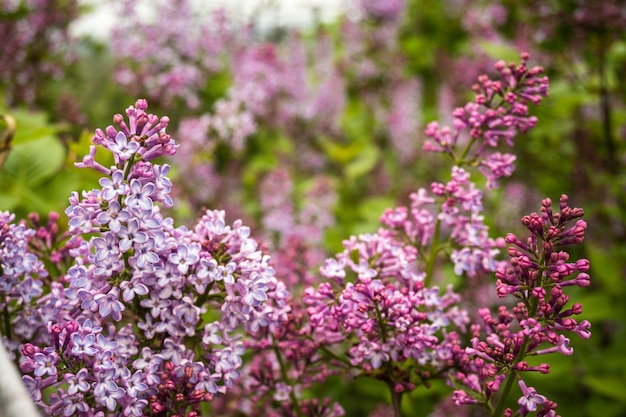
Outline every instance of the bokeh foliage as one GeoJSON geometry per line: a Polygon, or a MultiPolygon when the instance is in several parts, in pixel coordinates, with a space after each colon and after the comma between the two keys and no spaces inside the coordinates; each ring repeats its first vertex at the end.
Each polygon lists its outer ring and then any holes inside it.
{"type": "MultiPolygon", "coordinates": [[[[443,86],[456,92],[453,105],[462,105],[472,81],[458,75],[473,66],[489,66],[495,59],[515,59],[521,45],[530,47],[534,62],[545,66],[551,81],[550,96],[535,113],[540,120],[536,129],[518,139],[515,151],[518,157],[517,170],[510,182],[523,185],[530,195],[557,197],[565,192],[576,206],[585,208],[589,231],[582,256],[590,258],[592,286],[576,295],[583,305],[583,317],[593,323],[591,340],[572,340],[575,356],[552,358],[552,373],[532,381],[540,392],[557,402],[562,416],[626,416],[626,306],[623,300],[626,295],[626,143],[626,41],[619,18],[593,11],[607,4],[624,12],[625,2],[553,0],[538,8],[536,1],[463,1],[413,0],[408,3],[399,36],[399,53],[404,55],[401,71],[407,78],[421,79],[422,105],[415,117],[426,122],[440,118],[443,86]],[[486,36],[469,23],[466,16],[489,7],[500,7],[507,19],[489,26],[497,36],[486,36]],[[540,40],[528,35],[542,30],[549,35],[540,40]],[[577,13],[591,14],[582,22],[575,19],[577,13]]],[[[36,83],[38,102],[18,102],[13,95],[0,111],[15,118],[17,127],[8,156],[0,171],[0,210],[10,210],[22,218],[32,211],[45,215],[51,211],[64,212],[70,191],[92,188],[97,176],[72,166],[87,153],[93,127],[110,124],[109,116],[136,99],[116,84],[113,75],[116,62],[106,42],[86,38],[76,40],[73,61],[65,63],[65,77],[54,79],[43,73],[36,83]]],[[[327,232],[325,245],[330,254],[340,248],[341,240],[352,234],[375,230],[380,212],[406,199],[407,193],[428,185],[440,168],[429,156],[420,154],[409,164],[401,164],[390,149],[389,139],[359,94],[361,87],[383,92],[384,86],[360,85],[358,79],[348,79],[345,110],[341,117],[341,136],[310,138],[313,145],[326,159],[325,166],[339,195],[334,211],[338,225],[327,232]],[[382,171],[389,177],[381,182],[377,177],[382,171]]],[[[244,151],[235,155],[229,148],[217,147],[211,162],[224,171],[232,164],[240,164],[243,212],[258,221],[259,210],[257,194],[260,178],[297,152],[292,134],[274,126],[260,126],[244,151]]],[[[366,415],[385,391],[374,383],[361,380],[346,386],[334,379],[318,390],[343,401],[348,415],[366,415]],[[350,401],[358,395],[363,401],[350,401]]],[[[424,415],[448,390],[442,385],[418,391],[404,402],[406,415],[424,415]]],[[[201,93],[203,109],[212,109],[216,101],[224,96],[232,80],[227,71],[217,72],[201,93]]],[[[340,23],[320,23],[302,34],[313,45],[320,32],[338,39],[340,23]]],[[[192,112],[179,104],[174,108],[151,108],[156,114],[169,114],[175,127],[177,118],[192,112]]],[[[498,208],[506,197],[507,182],[489,198],[490,209],[506,217],[498,208]]],[[[489,219],[494,236],[519,228],[519,224],[502,225],[496,217],[489,219]]],[[[294,167],[296,191],[306,189],[310,175],[294,167]]],[[[290,27],[263,34],[268,42],[282,42],[290,27]]],[[[519,201],[519,215],[528,207],[537,211],[539,200],[519,201]]],[[[195,217],[192,204],[179,207],[179,213],[195,217]]],[[[3,92],[12,79],[2,74],[3,92]]],[[[415,139],[421,147],[422,133],[418,132],[415,139]]],[[[184,185],[185,176],[177,178],[184,185]]]]}

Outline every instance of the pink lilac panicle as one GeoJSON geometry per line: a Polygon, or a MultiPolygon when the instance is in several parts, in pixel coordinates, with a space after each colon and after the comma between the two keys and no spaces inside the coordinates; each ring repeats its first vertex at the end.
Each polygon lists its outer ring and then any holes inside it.
{"type": "Polygon", "coordinates": [[[381,228],[378,233],[352,237],[344,242],[344,251],[333,258],[328,259],[320,271],[327,280],[316,288],[307,288],[304,297],[310,322],[312,336],[326,349],[339,352],[339,356],[344,356],[349,367],[365,375],[375,376],[398,384],[399,392],[410,391],[434,374],[450,365],[462,350],[456,329],[463,330],[468,322],[466,312],[456,307],[460,297],[449,288],[441,293],[438,287],[424,287],[424,272],[416,268],[418,255],[415,244],[406,239],[406,235],[392,229],[381,228]],[[410,362],[417,364],[417,369],[410,371],[402,365],[410,362]],[[392,375],[389,368],[395,369],[392,375]]]}
{"type": "Polygon", "coordinates": [[[474,101],[454,110],[453,127],[440,127],[436,121],[427,125],[426,136],[430,139],[424,143],[424,150],[447,153],[457,164],[479,163],[482,171],[488,181],[487,189],[498,186],[497,180],[502,177],[512,175],[514,156],[489,150],[499,146],[501,142],[513,147],[513,139],[520,132],[526,133],[536,125],[537,118],[529,115],[528,104],[538,105],[548,93],[548,79],[543,74],[543,68],[537,67],[527,68],[529,55],[523,52],[520,65],[499,61],[493,66],[499,75],[499,80],[493,80],[486,75],[481,75],[473,89],[476,93],[474,101]]]}
{"type": "Polygon", "coordinates": [[[568,253],[563,250],[564,246],[583,243],[586,224],[581,218],[584,213],[582,209],[569,207],[567,195],[560,198],[559,211],[554,213],[550,198],[543,199],[541,214],[534,213],[523,217],[522,222],[531,233],[524,242],[513,234],[507,234],[506,241],[510,246],[508,252],[511,258],[508,266],[498,268],[496,272],[498,296],[502,298],[513,295],[520,301],[511,311],[505,306],[500,306],[497,316],[492,315],[486,308],[479,311],[483,324],[473,326],[472,346],[465,349],[467,356],[461,371],[450,375],[458,386],[464,386],[464,391],[455,391],[456,405],[475,404],[478,397],[480,403],[487,404],[494,400],[505,378],[519,378],[522,395],[519,401],[521,415],[540,410],[539,415],[551,414],[556,405],[523,383],[523,372],[535,371],[544,374],[551,372],[547,363],[531,367],[525,358],[553,353],[568,355],[573,353],[567,333],[572,331],[585,340],[590,337],[588,320],[577,321],[572,316],[582,314],[582,306],[578,302],[566,308],[570,298],[564,292],[567,286],[585,287],[589,285],[589,262],[585,259],[571,261],[568,253]],[[481,329],[487,335],[481,341],[481,329]]]}

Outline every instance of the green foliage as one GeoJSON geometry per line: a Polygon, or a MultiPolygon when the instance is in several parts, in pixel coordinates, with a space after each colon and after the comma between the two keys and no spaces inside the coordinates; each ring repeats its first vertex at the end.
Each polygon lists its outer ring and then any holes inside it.
{"type": "Polygon", "coordinates": [[[16,121],[16,133],[12,142],[12,148],[0,174],[0,198],[3,202],[3,209],[12,211],[23,215],[33,211],[43,213],[59,209],[62,200],[58,196],[68,196],[75,184],[61,180],[56,176],[61,174],[65,159],[65,150],[63,145],[56,136],[61,130],[61,126],[48,123],[45,113],[34,113],[23,111],[16,111],[12,113],[16,121]]]}
{"type": "MultiPolygon", "coordinates": [[[[564,416],[626,416],[626,357],[626,306],[623,301],[626,294],[626,173],[624,169],[624,140],[626,83],[622,74],[626,60],[626,40],[618,39],[608,42],[605,49],[598,48],[599,33],[590,34],[578,51],[570,48],[574,28],[563,24],[556,27],[555,34],[532,46],[545,55],[551,82],[550,97],[534,112],[540,121],[531,134],[518,136],[514,152],[519,158],[514,178],[540,195],[555,198],[565,192],[576,206],[586,208],[590,237],[585,249],[592,266],[592,287],[576,293],[575,299],[584,305],[583,318],[592,322],[593,336],[585,342],[572,337],[574,357],[550,356],[551,373],[530,378],[540,392],[559,403],[559,413],[564,416]],[[610,99],[609,118],[603,118],[601,106],[603,94],[610,99]],[[599,68],[600,57],[604,59],[603,73],[599,68]]],[[[46,84],[49,107],[36,112],[2,108],[17,120],[17,128],[7,159],[0,166],[0,210],[11,210],[23,219],[30,212],[64,211],[71,191],[92,188],[99,176],[91,170],[75,170],[72,164],[88,152],[92,134],[80,133],[83,126],[51,122],[64,117],[53,105],[54,99],[71,92],[91,127],[109,125],[111,114],[136,99],[115,85],[112,75],[115,67],[108,45],[86,40],[81,43],[77,61],[65,79],[46,84]]],[[[338,225],[327,232],[324,244],[329,253],[341,251],[341,241],[351,234],[376,231],[380,214],[406,196],[398,193],[428,185],[438,167],[425,156],[409,167],[401,167],[380,135],[374,115],[352,90],[342,120],[342,137],[317,137],[312,141],[326,158],[326,174],[331,175],[340,198],[335,211],[338,225]],[[393,174],[389,190],[374,186],[380,164],[393,174]]],[[[438,90],[452,77],[441,65],[441,58],[460,59],[477,50],[494,59],[516,60],[519,52],[507,42],[475,41],[462,25],[462,10],[451,10],[447,2],[436,0],[411,0],[399,43],[406,56],[406,74],[420,79],[424,86],[421,118],[426,122],[439,118],[438,90]]],[[[215,152],[197,155],[224,173],[231,164],[241,164],[245,211],[253,217],[259,215],[258,186],[262,177],[297,152],[293,138],[273,127],[262,127],[241,155],[234,155],[227,147],[218,146],[215,152]]],[[[315,392],[342,400],[348,415],[365,415],[372,411],[377,401],[387,397],[385,384],[357,379],[352,385],[335,378],[315,392]]],[[[406,416],[426,414],[450,388],[437,385],[429,390],[418,390],[403,402],[406,416]]],[[[514,38],[517,22],[533,23],[526,1],[504,0],[509,19],[499,29],[505,38],[514,38]]],[[[202,93],[204,110],[209,111],[217,100],[224,96],[232,82],[229,73],[223,72],[208,80],[202,93]]],[[[181,118],[191,112],[181,105],[169,112],[173,132],[181,118]]],[[[302,195],[311,178],[296,174],[296,195],[302,195]]],[[[549,6],[568,13],[574,0],[550,1],[549,6]]],[[[182,201],[176,208],[179,214],[196,217],[182,201]]],[[[446,280],[458,279],[448,269],[443,272],[446,280]]],[[[339,29],[334,25],[326,29],[331,35],[339,29]]],[[[538,57],[533,63],[545,65],[538,57]]],[[[463,105],[460,96],[454,105],[463,105]]],[[[100,159],[104,166],[113,162],[100,159]]],[[[162,113],[151,104],[151,111],[162,113]]],[[[452,86],[465,90],[470,86],[452,86]]]]}

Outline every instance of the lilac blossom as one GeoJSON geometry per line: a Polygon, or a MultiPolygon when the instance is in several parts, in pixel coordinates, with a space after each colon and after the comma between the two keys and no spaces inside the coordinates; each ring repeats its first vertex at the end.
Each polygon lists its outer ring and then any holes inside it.
{"type": "Polygon", "coordinates": [[[488,188],[497,187],[498,179],[512,174],[515,155],[489,151],[504,142],[509,146],[513,146],[513,138],[520,132],[527,132],[537,124],[537,118],[529,115],[528,102],[537,105],[548,95],[548,79],[543,74],[543,68],[539,67],[527,68],[528,54],[523,52],[520,65],[512,64],[508,65],[499,60],[494,67],[499,72],[500,80],[492,80],[485,75],[480,76],[474,89],[477,94],[474,101],[454,110],[453,115],[453,127],[440,127],[437,122],[430,123],[426,130],[426,136],[431,139],[424,144],[424,150],[447,153],[458,164],[474,161],[481,165],[481,170],[488,180],[488,188]]]}
{"type": "Polygon", "coordinates": [[[99,223],[103,225],[107,225],[110,230],[115,233],[119,232],[121,228],[123,223],[127,223],[131,219],[131,214],[126,210],[121,208],[121,205],[116,201],[109,201],[108,207],[106,211],[102,211],[96,218],[99,223]]]}
{"type": "MultiPolygon", "coordinates": [[[[167,177],[169,167],[152,162],[154,158],[174,153],[178,146],[165,131],[169,119],[145,113],[146,100],[140,100],[126,110],[128,122],[119,114],[114,117],[115,125],[95,132],[93,143],[115,154],[115,165],[99,183],[102,188],[72,195],[67,213],[71,222],[67,247],[67,271],[49,294],[38,300],[48,325],[38,324],[42,337],[22,347],[21,369],[33,380],[28,380],[34,397],[39,397],[42,389],[53,387],[60,393],[38,403],[53,415],[83,413],[144,416],[148,412],[174,414],[190,409],[198,413],[201,404],[232,388],[240,374],[245,346],[234,333],[256,333],[286,321],[287,307],[276,310],[266,304],[276,305],[287,296],[275,277],[270,258],[261,252],[248,227],[239,221],[226,225],[224,212],[207,210],[192,229],[175,226],[172,219],[162,217],[160,208],[171,204],[171,182],[167,177]],[[220,313],[220,319],[208,326],[205,313],[211,310],[220,313]],[[59,392],[60,384],[67,384],[67,393],[59,392]],[[188,391],[189,384],[198,386],[197,391],[188,391]]],[[[42,295],[39,280],[47,275],[42,263],[27,250],[27,241],[33,232],[22,227],[11,227],[12,216],[2,213],[0,233],[13,233],[0,240],[3,272],[8,280],[2,280],[1,292],[13,291],[23,300],[34,300],[42,295]]],[[[32,315],[39,323],[45,319],[32,315]]]]}
{"type": "MultiPolygon", "coordinates": [[[[518,402],[522,416],[537,411],[544,414],[553,412],[557,405],[526,385],[522,378],[525,372],[550,373],[550,366],[545,363],[533,366],[528,364],[525,357],[558,353],[570,356],[573,352],[564,333],[574,331],[579,324],[572,316],[582,313],[582,306],[576,303],[569,309],[563,309],[570,298],[563,292],[569,285],[587,286],[589,263],[585,258],[574,262],[569,261],[569,254],[561,250],[565,244],[579,244],[583,242],[586,223],[579,218],[584,214],[582,209],[569,207],[567,195],[560,198],[560,211],[554,214],[551,199],[543,199],[541,214],[533,213],[522,218],[522,222],[530,232],[530,237],[523,241],[513,234],[507,234],[506,241],[510,246],[507,252],[511,258],[509,264],[498,268],[496,272],[498,296],[502,298],[513,295],[519,300],[511,311],[504,305],[500,306],[496,318],[485,308],[478,310],[483,325],[475,327],[471,346],[464,349],[468,359],[460,372],[455,373],[453,379],[469,393],[455,392],[457,405],[473,404],[478,397],[488,403],[500,389],[504,379],[518,378],[522,395],[518,402]],[[584,279],[580,281],[569,279],[573,275],[584,275],[584,279]],[[487,336],[482,340],[478,337],[481,326],[487,336]],[[504,368],[516,370],[507,374],[500,372],[504,368]],[[545,344],[553,345],[546,349],[545,344]]],[[[512,384],[507,383],[501,396],[506,399],[512,384]]],[[[496,407],[504,409],[501,401],[496,407]]]]}
{"type": "MultiPolygon", "coordinates": [[[[119,196],[122,196],[128,193],[129,188],[127,183],[124,180],[124,174],[121,170],[117,170],[111,173],[111,178],[104,177],[100,179],[99,183],[102,187],[102,198],[107,201],[112,202],[119,196]]],[[[118,205],[118,211],[119,209],[119,203],[118,205]]],[[[137,143],[134,144],[138,145],[137,143]]]]}

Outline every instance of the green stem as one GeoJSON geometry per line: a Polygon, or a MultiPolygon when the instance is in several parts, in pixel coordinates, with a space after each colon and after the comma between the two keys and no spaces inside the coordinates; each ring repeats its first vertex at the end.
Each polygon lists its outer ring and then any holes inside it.
{"type": "Polygon", "coordinates": [[[387,384],[389,388],[391,396],[391,401],[394,414],[394,417],[402,417],[402,411],[401,406],[402,394],[404,393],[400,392],[400,393],[395,391],[395,387],[393,381],[389,380],[388,379],[387,384]]]}
{"type": "Polygon", "coordinates": [[[10,340],[11,338],[11,330],[10,315],[8,309],[8,303],[6,303],[4,309],[3,315],[4,323],[4,332],[6,337],[10,340]]]}
{"type": "Polygon", "coordinates": [[[437,255],[439,248],[439,240],[440,236],[441,222],[439,218],[436,220],[435,229],[433,237],[433,242],[428,259],[426,266],[426,276],[424,282],[425,287],[429,287],[431,282],[437,255]]]}
{"type": "Polygon", "coordinates": [[[476,139],[472,137],[470,141],[463,151],[462,152],[458,159],[456,159],[455,164],[459,166],[463,165],[463,163],[470,149],[473,145],[476,139]]]}
{"type": "Polygon", "coordinates": [[[501,391],[499,400],[497,405],[495,409],[492,414],[492,417],[497,417],[503,415],[504,409],[506,405],[506,401],[512,388],[512,387],[517,375],[515,371],[511,371],[511,373],[507,377],[505,382],[504,387],[501,391]]]}
{"type": "Polygon", "coordinates": [[[515,365],[524,359],[529,341],[527,338],[521,347],[519,352],[517,356],[509,368],[510,372],[506,378],[505,383],[503,388],[500,392],[500,396],[496,407],[494,412],[492,413],[492,417],[497,417],[503,415],[504,409],[506,405],[507,398],[508,398],[514,383],[517,377],[517,372],[513,369],[515,365]]]}
{"type": "Polygon", "coordinates": [[[279,349],[273,336],[272,337],[273,345],[273,349],[279,364],[281,379],[287,384],[291,387],[289,395],[293,406],[298,417],[305,417],[300,407],[295,391],[293,384],[289,377],[288,377],[286,368],[281,354],[279,349]]]}
{"type": "Polygon", "coordinates": [[[319,346],[319,348],[323,353],[340,362],[351,368],[354,367],[350,362],[349,360],[336,354],[326,347],[324,346],[319,346]]]}
{"type": "Polygon", "coordinates": [[[204,292],[198,299],[195,305],[202,306],[208,301],[209,295],[210,292],[213,286],[214,282],[211,282],[211,283],[207,285],[207,287],[204,292]]]}

